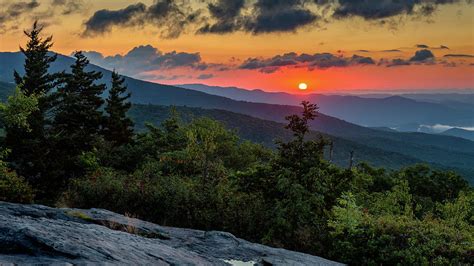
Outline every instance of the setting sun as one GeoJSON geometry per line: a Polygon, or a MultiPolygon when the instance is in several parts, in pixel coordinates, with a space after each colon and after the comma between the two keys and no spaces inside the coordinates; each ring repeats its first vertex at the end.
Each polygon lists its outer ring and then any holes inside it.
{"type": "Polygon", "coordinates": [[[300,83],[298,86],[299,89],[302,90],[306,90],[308,87],[306,83],[300,83]]]}

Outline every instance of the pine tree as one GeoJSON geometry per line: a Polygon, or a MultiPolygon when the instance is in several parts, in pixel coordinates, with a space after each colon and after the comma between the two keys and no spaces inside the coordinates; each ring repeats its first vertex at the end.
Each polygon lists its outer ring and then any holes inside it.
{"type": "Polygon", "coordinates": [[[21,52],[25,55],[25,65],[24,63],[25,74],[23,77],[16,71],[14,73],[15,81],[17,85],[21,85],[21,89],[27,97],[34,93],[38,96],[49,93],[54,86],[55,75],[48,74],[49,65],[56,60],[57,55],[50,55],[49,49],[53,46],[51,35],[45,39],[41,38],[41,33],[44,27],[38,26],[38,21],[35,21],[30,32],[24,31],[24,33],[29,39],[26,48],[20,47],[21,52]]]}
{"type": "Polygon", "coordinates": [[[27,97],[32,96],[38,98],[38,108],[27,117],[27,121],[29,125],[29,130],[11,126],[6,128],[7,135],[5,141],[6,145],[11,151],[9,159],[18,172],[31,180],[37,180],[41,178],[48,167],[47,158],[43,155],[48,154],[49,147],[47,130],[50,124],[50,117],[51,103],[50,92],[54,88],[57,75],[48,73],[49,65],[56,60],[56,55],[51,55],[49,50],[52,46],[52,35],[44,39],[40,36],[43,29],[36,21],[30,31],[24,31],[24,33],[29,39],[27,43],[26,48],[20,47],[21,52],[25,55],[24,72],[24,77],[15,71],[14,76],[16,82],[22,93],[27,97]]]}
{"type": "Polygon", "coordinates": [[[50,185],[48,188],[54,198],[54,191],[61,191],[67,184],[68,179],[84,175],[85,170],[81,162],[81,156],[93,149],[95,144],[100,140],[104,117],[101,109],[104,102],[101,95],[106,88],[105,84],[98,83],[102,76],[101,72],[91,71],[86,71],[89,62],[85,56],[80,52],[76,52],[73,56],[77,59],[71,67],[71,73],[64,74],[62,79],[63,85],[59,87],[56,96],[55,118],[53,123],[54,143],[54,152],[50,157],[53,172],[50,177],[50,185]]]}
{"type": "Polygon", "coordinates": [[[91,149],[95,140],[101,133],[103,122],[103,113],[101,110],[104,100],[100,97],[107,87],[103,84],[99,84],[96,82],[102,78],[102,73],[94,71],[86,71],[89,61],[81,52],[77,52],[73,55],[76,59],[75,63],[71,66],[72,74],[66,74],[63,81],[65,85],[58,89],[57,96],[58,103],[54,123],[54,130],[57,134],[57,137],[64,142],[65,147],[69,147],[73,153],[79,153],[91,149]]]}
{"type": "Polygon", "coordinates": [[[131,142],[133,135],[133,122],[127,115],[128,110],[131,108],[131,103],[127,100],[131,97],[131,93],[127,93],[127,87],[124,83],[124,78],[119,75],[114,71],[112,74],[112,86],[110,90],[108,99],[106,100],[107,104],[105,108],[107,115],[104,132],[105,139],[112,142],[116,145],[126,144],[131,142]]]}

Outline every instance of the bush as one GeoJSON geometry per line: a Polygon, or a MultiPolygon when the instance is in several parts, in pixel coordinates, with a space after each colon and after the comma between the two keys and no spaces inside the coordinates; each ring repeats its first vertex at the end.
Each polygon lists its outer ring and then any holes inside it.
{"type": "Polygon", "coordinates": [[[465,263],[474,263],[472,256],[474,251],[472,230],[462,230],[452,227],[437,219],[427,218],[420,220],[414,219],[404,216],[379,216],[365,215],[356,228],[346,227],[339,232],[334,231],[333,240],[332,257],[349,264],[360,265],[441,265],[465,263]]]}
{"type": "Polygon", "coordinates": [[[379,200],[375,208],[365,208],[356,204],[355,196],[349,193],[340,198],[337,206],[333,207],[332,216],[328,223],[331,228],[332,246],[331,257],[348,264],[363,265],[378,265],[382,264],[393,265],[451,265],[463,263],[470,264],[474,263],[472,255],[474,251],[474,227],[466,222],[467,218],[472,211],[472,199],[468,200],[464,194],[461,199],[453,203],[448,203],[440,207],[446,214],[456,210],[460,212],[456,220],[445,220],[431,215],[420,219],[415,218],[411,211],[410,198],[406,188],[403,183],[391,191],[378,196],[379,200]],[[382,208],[389,205],[391,208],[382,208]]]}
{"type": "Polygon", "coordinates": [[[3,167],[0,171],[0,201],[4,201],[20,203],[32,203],[34,196],[33,190],[31,187],[23,177],[19,176],[15,172],[3,167]]]}

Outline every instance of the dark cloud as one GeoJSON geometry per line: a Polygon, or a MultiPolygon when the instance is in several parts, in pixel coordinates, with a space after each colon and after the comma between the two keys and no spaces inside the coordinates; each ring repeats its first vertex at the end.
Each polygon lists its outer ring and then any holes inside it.
{"type": "Polygon", "coordinates": [[[51,3],[52,6],[62,6],[66,4],[67,2],[67,0],[53,0],[51,3]]]}
{"type": "MultiPolygon", "coordinates": [[[[321,21],[328,21],[327,14],[332,14],[332,18],[337,19],[344,19],[354,17],[360,17],[366,20],[377,20],[382,24],[397,24],[400,22],[394,19],[391,23],[387,20],[401,15],[410,16],[414,18],[424,18],[433,14],[440,5],[450,4],[464,2],[472,4],[473,0],[258,0],[253,11],[257,14],[256,19],[253,20],[255,24],[261,26],[262,30],[257,27],[247,27],[247,30],[257,33],[261,32],[284,31],[291,31],[299,27],[321,21]],[[324,17],[319,17],[314,12],[315,9],[320,10],[324,17]],[[282,25],[282,20],[287,22],[287,25],[282,25]]],[[[418,48],[429,48],[427,46],[418,48]]]]}
{"type": "Polygon", "coordinates": [[[215,3],[208,4],[208,9],[212,23],[207,23],[197,31],[200,33],[216,33],[220,34],[241,31],[249,32],[255,34],[277,32],[290,32],[295,31],[301,27],[312,24],[320,18],[305,6],[311,2],[306,0],[258,0],[254,2],[242,0],[220,0],[215,3]],[[245,8],[246,12],[242,12],[245,8]]]}
{"type": "Polygon", "coordinates": [[[376,0],[372,1],[354,0],[338,0],[339,6],[335,10],[333,16],[337,18],[345,18],[354,16],[358,16],[367,19],[376,19],[385,18],[397,15],[404,13],[411,13],[414,7],[414,1],[382,1],[376,0]]]}
{"type": "Polygon", "coordinates": [[[401,52],[401,50],[397,49],[390,49],[388,50],[382,50],[382,52],[390,52],[388,53],[395,52],[401,52]]]}
{"type": "Polygon", "coordinates": [[[309,63],[309,69],[315,69],[317,68],[322,69],[334,67],[345,67],[353,65],[369,65],[374,64],[374,60],[370,57],[365,57],[357,55],[353,55],[352,57],[344,57],[340,55],[336,55],[329,53],[318,53],[313,55],[303,54],[297,57],[298,61],[305,63],[309,63]]]}
{"type": "Polygon", "coordinates": [[[450,48],[444,45],[440,45],[439,49],[448,49],[449,51],[450,48]]]}
{"type": "Polygon", "coordinates": [[[122,73],[130,75],[135,75],[142,72],[157,70],[165,70],[177,68],[187,67],[200,70],[207,68],[209,66],[202,61],[199,53],[189,53],[172,51],[168,53],[164,53],[155,48],[150,45],[145,46],[139,46],[134,48],[124,55],[109,56],[105,57],[100,53],[94,51],[84,52],[91,62],[105,68],[111,69],[115,69],[122,73]]]}
{"type": "Polygon", "coordinates": [[[350,61],[352,64],[363,65],[370,65],[375,64],[374,60],[370,57],[366,57],[357,55],[353,55],[350,61]]]}
{"type": "Polygon", "coordinates": [[[335,55],[328,53],[322,53],[320,54],[315,54],[312,58],[309,65],[309,69],[317,69],[315,68],[324,69],[334,67],[344,67],[348,66],[348,60],[340,56],[335,55]]]}
{"type": "Polygon", "coordinates": [[[356,55],[351,56],[353,57],[345,57],[328,53],[304,54],[305,53],[299,55],[293,52],[288,54],[278,55],[268,59],[254,58],[250,58],[238,67],[241,69],[255,69],[265,73],[272,73],[278,70],[282,67],[288,66],[301,67],[306,67],[310,70],[319,69],[324,69],[334,67],[344,67],[356,65],[370,65],[375,64],[373,58],[356,55]]]}
{"type": "Polygon", "coordinates": [[[190,6],[187,5],[188,2],[184,0],[183,1],[175,0],[155,0],[155,3],[149,7],[146,14],[145,21],[153,25],[159,25],[161,32],[161,37],[170,38],[176,38],[180,36],[182,32],[184,32],[185,28],[188,24],[197,22],[199,15],[199,11],[193,11],[190,6]]]}
{"type": "Polygon", "coordinates": [[[319,17],[316,15],[309,9],[305,7],[306,0],[258,0],[254,7],[254,13],[251,18],[246,21],[244,26],[245,30],[256,34],[261,33],[294,31],[300,27],[311,24],[316,21],[319,17]]]}
{"type": "MultiPolygon", "coordinates": [[[[432,13],[436,11],[439,5],[461,2],[463,0],[335,0],[331,1],[322,1],[325,4],[332,4],[336,6],[332,17],[339,19],[357,16],[369,20],[375,20],[389,18],[400,15],[407,15],[415,17],[422,17],[431,15],[432,13]]],[[[467,0],[466,2],[470,3],[473,1],[467,0]]],[[[314,1],[321,2],[316,0],[314,1]]]]}
{"type": "Polygon", "coordinates": [[[445,57],[460,58],[474,58],[474,55],[466,54],[447,54],[443,56],[445,57]]]}
{"type": "Polygon", "coordinates": [[[123,9],[110,11],[112,10],[103,9],[95,12],[92,17],[88,19],[85,23],[86,28],[83,34],[85,36],[92,36],[110,31],[113,26],[131,26],[143,23],[142,17],[146,10],[146,6],[142,3],[136,3],[138,4],[130,5],[123,9]]]}
{"type": "MultiPolygon", "coordinates": [[[[393,59],[391,60],[381,59],[378,65],[384,65],[388,67],[404,66],[408,66],[414,64],[435,64],[435,57],[433,53],[429,50],[427,49],[423,49],[415,52],[415,55],[408,59],[398,58],[393,59]]],[[[441,63],[443,62],[439,62],[437,63],[441,63]]]]}
{"type": "MultiPolygon", "coordinates": [[[[24,20],[28,19],[32,21],[43,17],[38,14],[34,13],[38,8],[41,4],[36,0],[32,0],[30,1],[0,1],[0,34],[2,34],[11,31],[16,31],[21,30],[19,26],[24,20]]],[[[47,24],[42,20],[41,26],[43,27],[47,24]]]]}
{"type": "Polygon", "coordinates": [[[28,13],[40,6],[40,4],[35,0],[31,0],[33,1],[25,2],[19,2],[13,3],[7,8],[6,12],[10,19],[14,19],[18,17],[23,14],[28,13]]]}
{"type": "Polygon", "coordinates": [[[363,50],[357,50],[357,52],[369,53],[371,51],[367,50],[361,49],[363,50]]]}
{"type": "Polygon", "coordinates": [[[296,53],[287,53],[287,54],[275,56],[269,59],[250,58],[245,61],[239,68],[244,69],[259,69],[263,72],[270,73],[274,72],[281,67],[286,66],[296,65],[301,61],[296,53]]]}
{"type": "Polygon", "coordinates": [[[188,7],[178,1],[170,0],[156,0],[153,4],[148,7],[142,3],[130,5],[123,9],[115,10],[110,10],[104,9],[97,11],[84,23],[86,27],[82,36],[93,36],[102,34],[111,31],[112,27],[117,26],[127,27],[132,26],[142,26],[146,24],[155,25],[161,29],[161,36],[167,38],[177,38],[184,30],[186,25],[195,21],[198,17],[198,13],[194,12],[188,7]]]}
{"type": "Polygon", "coordinates": [[[266,66],[265,61],[255,58],[250,58],[246,60],[239,68],[244,69],[258,69],[263,68],[266,66]]]}
{"type": "Polygon", "coordinates": [[[412,64],[409,61],[399,58],[396,59],[394,59],[389,62],[388,61],[387,67],[403,66],[407,66],[412,64]]]}
{"type": "MultiPolygon", "coordinates": [[[[320,26],[331,21],[331,19],[344,19],[352,17],[359,17],[369,20],[375,20],[383,25],[397,26],[400,20],[394,18],[401,15],[416,18],[423,18],[435,12],[438,6],[451,3],[465,2],[472,3],[472,0],[200,0],[199,2],[208,4],[203,10],[189,0],[155,0],[154,4],[147,6],[140,2],[118,10],[99,10],[85,22],[84,36],[93,36],[110,31],[113,26],[127,27],[147,24],[155,26],[161,30],[161,37],[175,38],[190,27],[198,34],[225,34],[239,31],[257,34],[279,32],[293,32],[305,26],[320,26]]],[[[59,3],[75,2],[71,0],[52,0],[59,3]]]]}
{"type": "Polygon", "coordinates": [[[208,4],[208,9],[212,19],[216,21],[213,24],[207,23],[202,27],[197,32],[204,33],[219,33],[219,34],[232,32],[240,29],[241,25],[241,20],[240,16],[241,10],[244,6],[245,2],[244,0],[220,0],[216,3],[212,3],[208,4]]]}
{"type": "Polygon", "coordinates": [[[52,0],[50,4],[40,9],[41,1],[35,0],[31,0],[29,1],[0,1],[0,33],[11,31],[15,32],[15,31],[20,30],[20,26],[24,22],[32,23],[34,21],[39,21],[39,24],[43,27],[59,23],[60,20],[56,19],[58,15],[67,15],[79,12],[85,10],[85,5],[84,0],[52,0]]]}
{"type": "MultiPolygon", "coordinates": [[[[10,22],[15,22],[24,15],[29,13],[36,9],[40,6],[39,2],[35,0],[29,1],[22,1],[10,3],[7,1],[0,4],[0,27],[4,27],[3,23],[10,22]]],[[[0,32],[3,32],[5,30],[0,29],[0,32]]]]}
{"type": "Polygon", "coordinates": [[[198,76],[197,79],[204,80],[213,78],[215,76],[212,74],[202,74],[198,76]]]}
{"type": "MultiPolygon", "coordinates": [[[[408,59],[397,58],[390,61],[390,60],[381,59],[378,65],[384,65],[388,67],[399,66],[406,66],[414,64],[435,64],[447,66],[451,67],[455,67],[463,64],[457,64],[456,62],[452,62],[445,60],[434,60],[436,59],[434,55],[430,50],[426,49],[415,51],[415,55],[408,59]]],[[[474,58],[474,55],[464,54],[447,54],[443,56],[446,58],[474,58]]]]}
{"type": "Polygon", "coordinates": [[[418,50],[413,57],[410,58],[410,62],[424,62],[429,61],[434,59],[434,55],[433,54],[430,50],[426,49],[422,49],[424,50],[418,50]]]}
{"type": "Polygon", "coordinates": [[[415,47],[423,49],[427,49],[430,47],[428,45],[422,44],[419,44],[415,45],[415,47]]]}

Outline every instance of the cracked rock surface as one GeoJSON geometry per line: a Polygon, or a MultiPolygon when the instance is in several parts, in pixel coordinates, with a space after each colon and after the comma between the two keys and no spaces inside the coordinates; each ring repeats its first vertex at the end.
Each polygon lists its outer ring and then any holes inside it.
{"type": "Polygon", "coordinates": [[[275,248],[253,243],[237,238],[229,233],[214,231],[204,231],[161,226],[100,209],[83,210],[63,208],[59,209],[38,205],[26,205],[0,202],[0,265],[17,264],[50,264],[59,265],[82,264],[124,264],[135,265],[139,264],[168,265],[328,265],[341,265],[335,262],[311,255],[275,248]]]}

